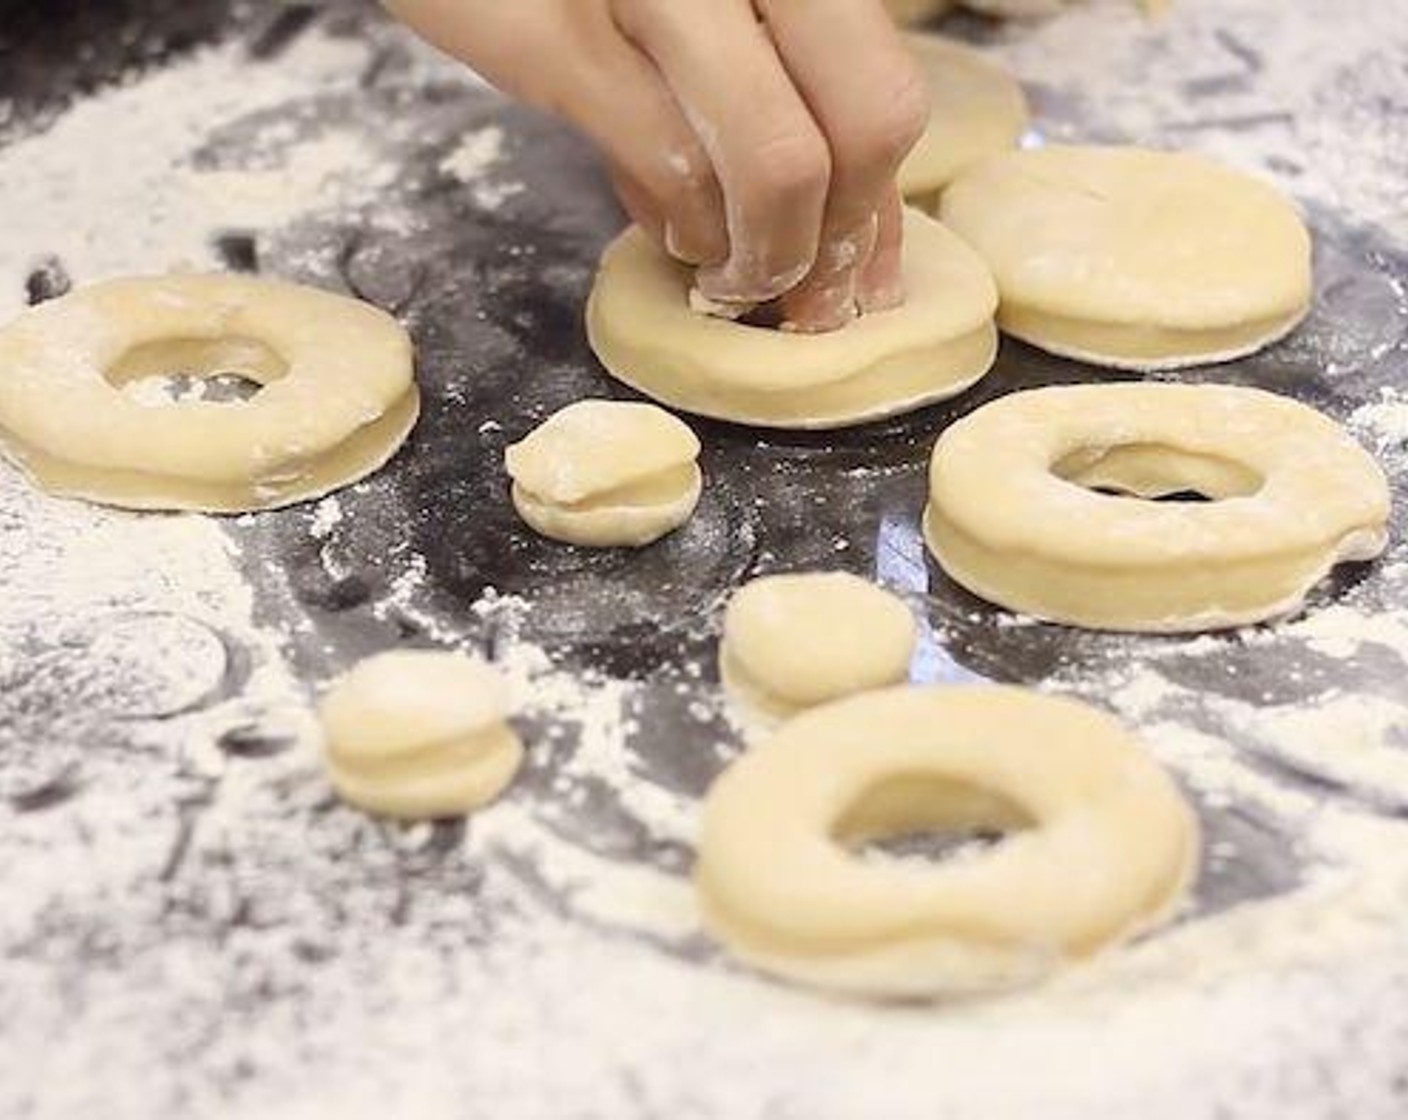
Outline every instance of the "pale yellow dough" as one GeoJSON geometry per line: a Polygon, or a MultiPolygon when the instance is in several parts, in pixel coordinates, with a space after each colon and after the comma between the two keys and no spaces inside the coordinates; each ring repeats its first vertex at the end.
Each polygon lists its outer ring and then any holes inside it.
{"type": "Polygon", "coordinates": [[[508,722],[504,685],[495,671],[486,664],[459,653],[425,650],[400,650],[379,654],[358,664],[329,690],[320,708],[329,772],[333,785],[344,800],[374,814],[403,819],[423,819],[461,815],[494,799],[509,783],[522,762],[523,747],[508,722]]]}
{"type": "Polygon", "coordinates": [[[937,209],[940,191],[962,171],[979,160],[1014,147],[1027,126],[1029,114],[1022,88],[1005,70],[974,49],[936,35],[912,34],[905,37],[921,66],[931,91],[932,107],[927,127],[899,170],[898,183],[905,198],[929,213],[937,209]]]}
{"type": "Polygon", "coordinates": [[[132,508],[234,512],[276,507],[323,495],[375,471],[397,451],[416,421],[419,407],[410,339],[392,317],[365,303],[307,287],[234,275],[176,275],[106,281],[33,308],[0,330],[0,450],[50,493],[132,508]],[[264,386],[250,401],[224,404],[194,400],[151,406],[122,391],[124,383],[160,374],[210,375],[236,371],[264,386]]]}
{"type": "Polygon", "coordinates": [[[1389,492],[1384,473],[1368,454],[1331,420],[1303,404],[1263,391],[1235,386],[1122,383],[1038,389],[1009,395],[981,408],[943,432],[932,454],[925,533],[930,549],[950,577],[984,599],[1039,618],[1099,629],[1177,632],[1231,627],[1274,617],[1299,607],[1308,591],[1338,562],[1371,559],[1386,547],[1389,492]],[[1140,500],[1189,490],[1216,500],[1207,503],[1140,500]],[[1086,487],[1108,488],[1133,497],[1099,493],[1086,487]]]}
{"type": "Polygon", "coordinates": [[[1172,914],[1194,876],[1199,848],[1196,818],[1169,778],[1116,722],[1084,704],[1011,687],[888,688],[806,711],[731,764],[706,796],[694,878],[707,926],[734,955],[768,973],[834,991],[880,997],[936,996],[1019,985],[1149,928],[1172,914]],[[1006,831],[1000,844],[977,855],[933,865],[902,859],[866,860],[851,849],[867,840],[942,829],[1006,831]]]}
{"type": "Polygon", "coordinates": [[[904,272],[906,302],[897,309],[865,315],[841,330],[818,334],[793,333],[751,326],[694,312],[688,301],[692,270],[673,261],[637,229],[628,230],[606,250],[586,311],[591,346],[607,370],[622,381],[667,404],[699,414],[770,427],[833,428],[907,411],[961,392],[988,372],[996,353],[996,292],[986,266],[965,244],[933,220],[911,209],[907,212],[904,272]]]}
{"type": "Polygon", "coordinates": [[[512,499],[521,517],[540,534],[583,546],[644,546],[683,525],[693,513],[701,493],[702,477],[696,462],[701,445],[689,426],[653,404],[592,399],[579,401],[556,412],[522,440],[505,450],[506,469],[513,481],[512,499]]]}
{"type": "Polygon", "coordinates": [[[917,636],[915,621],[905,604],[891,593],[845,571],[768,575],[747,583],[733,594],[725,613],[720,651],[720,671],[723,684],[750,714],[773,720],[786,718],[803,709],[859,692],[896,684],[906,679],[917,636]]]}
{"type": "Polygon", "coordinates": [[[993,157],[964,172],[943,194],[941,219],[973,246],[992,268],[1000,293],[999,325],[1006,333],[1054,353],[1098,364],[1141,371],[1227,361],[1263,347],[1290,332],[1308,312],[1311,298],[1311,242],[1295,206],[1270,185],[1190,154],[1118,148],[1052,146],[993,157]]]}

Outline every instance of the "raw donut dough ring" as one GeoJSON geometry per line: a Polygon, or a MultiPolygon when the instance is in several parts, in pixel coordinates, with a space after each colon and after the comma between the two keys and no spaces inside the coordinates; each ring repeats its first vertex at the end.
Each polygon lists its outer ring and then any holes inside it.
{"type": "Polygon", "coordinates": [[[905,681],[917,637],[915,620],[902,600],[868,581],[847,572],[807,572],[765,576],[751,581],[733,593],[725,613],[719,660],[721,682],[749,713],[770,722],[785,719],[802,710],[849,695],[905,681]]]}
{"type": "Polygon", "coordinates": [[[1305,405],[1264,391],[1236,386],[1121,383],[1047,388],[1014,393],[984,406],[943,432],[929,464],[930,499],[923,523],[928,547],[951,578],[983,599],[1037,617],[1096,629],[1177,632],[1238,626],[1281,615],[1298,607],[1308,591],[1338,562],[1371,559],[1386,545],[1389,492],[1383,471],[1337,424],[1305,405]],[[1148,499],[1194,489],[1215,500],[1207,503],[1138,501],[1086,489],[1103,486],[1148,499]]]}
{"type": "Polygon", "coordinates": [[[1311,299],[1311,247],[1309,235],[1294,206],[1271,185],[1190,154],[1119,148],[1051,146],[992,157],[963,173],[943,192],[941,219],[978,251],[992,268],[1002,298],[998,319],[1002,331],[1050,352],[1090,363],[1137,370],[1156,370],[1222,362],[1259,350],[1291,332],[1307,314],[1311,299]]]}
{"type": "Polygon", "coordinates": [[[934,996],[1017,985],[1148,929],[1173,912],[1194,876],[1199,847],[1196,819],[1171,780],[1116,722],[1086,705],[1009,686],[888,688],[804,712],[734,762],[710,789],[705,800],[695,879],[706,924],[732,953],[766,972],[830,990],[882,997],[934,996]],[[939,827],[1010,829],[1003,842],[979,855],[934,866],[865,861],[842,845],[939,827]]]}
{"type": "Polygon", "coordinates": [[[420,410],[410,339],[392,317],[366,303],[303,286],[236,275],[175,275],[112,280],[84,288],[24,312],[0,332],[0,450],[49,493],[131,508],[236,512],[289,505],[326,494],[377,470],[400,448],[420,410]],[[156,374],[180,372],[206,376],[233,370],[264,386],[253,398],[235,404],[187,401],[152,408],[122,391],[120,384],[156,374]]]}
{"type": "Polygon", "coordinates": [[[430,650],[393,650],[365,659],[333,685],[320,706],[330,779],[344,801],[378,815],[411,820],[461,815],[492,800],[509,784],[523,760],[523,747],[507,721],[504,687],[497,673],[484,663],[458,653],[430,650]]]}
{"type": "Polygon", "coordinates": [[[696,463],[701,444],[690,428],[665,410],[648,403],[587,399],[562,408],[505,452],[506,467],[513,481],[511,498],[522,519],[539,534],[558,540],[587,547],[644,546],[685,524],[696,508],[702,489],[702,475],[696,463]]]}
{"type": "Polygon", "coordinates": [[[984,158],[1015,147],[1028,124],[1029,112],[1023,91],[1013,77],[979,51],[939,36],[928,34],[909,34],[905,38],[920,64],[930,89],[932,108],[927,127],[899,169],[898,183],[904,198],[929,214],[937,211],[940,193],[959,173],[984,158]]]}
{"type": "Polygon", "coordinates": [[[607,248],[587,306],[587,327],[593,350],[611,375],[661,402],[697,414],[761,426],[785,428],[835,428],[912,410],[963,391],[989,371],[996,354],[996,293],[985,265],[964,243],[933,220],[911,209],[906,214],[904,278],[907,296],[902,308],[865,315],[840,330],[818,335],[765,329],[697,313],[688,304],[692,270],[669,259],[640,229],[630,229],[607,248]]]}

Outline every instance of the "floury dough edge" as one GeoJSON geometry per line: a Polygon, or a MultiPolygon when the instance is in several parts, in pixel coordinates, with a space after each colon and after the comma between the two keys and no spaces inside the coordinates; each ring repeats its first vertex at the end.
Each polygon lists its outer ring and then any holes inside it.
{"type": "MultiPolygon", "coordinates": [[[[503,618],[504,664],[547,728],[529,763],[551,773],[551,797],[508,798],[460,836],[430,827],[391,831],[333,805],[317,773],[305,682],[236,571],[230,536],[198,519],[130,518],[40,498],[0,468],[0,823],[0,876],[9,888],[0,927],[0,1111],[16,1116],[265,1117],[437,1115],[492,1099],[499,1117],[558,1115],[569,1100],[582,1116],[931,1117],[937,1109],[986,1117],[1211,1116],[1216,1111],[1320,1120],[1328,1083],[1368,1119],[1403,1114],[1398,1078],[1408,1046],[1408,971],[1402,954],[1408,874],[1404,826],[1356,801],[1291,793],[1267,762],[1326,763],[1317,721],[1349,731],[1358,788],[1393,797],[1405,714],[1400,698],[1318,695],[1312,675],[1295,690],[1317,703],[1222,704],[1246,729],[1234,751],[1192,724],[1183,660],[1218,656],[1251,673],[1262,634],[1164,644],[1057,668],[1051,686],[1107,701],[1133,722],[1228,839],[1210,853],[1199,920],[1035,991],[977,1005],[881,1009],[828,1002],[752,979],[719,963],[696,933],[691,899],[680,875],[599,855],[565,838],[550,803],[571,805],[600,783],[620,792],[657,839],[689,843],[694,802],[639,776],[639,682],[570,678],[514,631],[535,608],[485,592],[470,615],[503,618]],[[1220,890],[1258,843],[1294,849],[1304,885],[1272,900],[1218,913],[1220,890]],[[177,660],[152,657],[154,614],[177,660]],[[225,731],[251,726],[238,751],[213,745],[225,731]],[[44,707],[55,695],[67,700],[56,726],[44,707]]],[[[1353,0],[1331,38],[1293,7],[1267,22],[1247,0],[1182,0],[1159,33],[1113,2],[1092,4],[1001,46],[1052,95],[1089,95],[1092,122],[1135,139],[1158,139],[1142,98],[1176,122],[1180,82],[1245,75],[1232,107],[1259,112],[1258,82],[1213,31],[1229,24],[1235,44],[1255,43],[1270,90],[1309,103],[1292,78],[1320,58],[1337,77],[1314,91],[1328,113],[1317,125],[1263,124],[1230,141],[1213,128],[1171,137],[1243,163],[1300,151],[1328,160],[1352,142],[1357,158],[1340,162],[1347,207],[1392,226],[1408,145],[1389,146],[1395,122],[1357,122],[1364,91],[1352,74],[1381,74],[1402,34],[1386,5],[1353,0]],[[1059,73],[1080,41],[1098,42],[1115,75],[1059,73]],[[1119,89],[1143,65],[1148,83],[1119,89]]],[[[118,126],[140,106],[166,105],[147,137],[176,148],[209,128],[212,102],[258,98],[277,72],[287,94],[352,80],[361,48],[316,39],[258,72],[234,52],[206,54],[65,117],[127,146],[122,168],[143,148],[118,126]]],[[[129,175],[91,175],[83,191],[145,190],[163,206],[130,207],[131,222],[86,241],[87,206],[48,201],[0,242],[5,275],[15,277],[54,235],[81,277],[164,264],[173,243],[205,262],[204,209],[182,203],[198,176],[152,176],[132,165],[129,175]]],[[[287,147],[287,163],[240,175],[246,215],[272,227],[352,201],[365,179],[396,172],[356,128],[287,147]],[[327,171],[341,150],[354,174],[327,171]]],[[[1374,598],[1381,580],[1402,589],[1408,556],[1399,542],[1364,589],[1284,631],[1313,658],[1352,658],[1408,666],[1408,612],[1374,598]]],[[[1399,390],[1362,407],[1349,422],[1403,486],[1408,400],[1399,390]]],[[[464,635],[428,609],[423,559],[402,555],[376,609],[419,617],[432,638],[452,644],[464,635]]],[[[6,189],[43,202],[42,171],[63,179],[64,156],[41,139],[0,153],[6,189]]],[[[493,132],[471,136],[453,166],[468,190],[491,201],[517,185],[493,179],[493,132]]],[[[333,571],[343,503],[331,498],[307,515],[309,544],[333,571]]],[[[1336,183],[1317,165],[1288,185],[1303,197],[1331,201],[1336,183]]],[[[678,682],[697,693],[700,722],[714,725],[708,690],[685,671],[678,682]]],[[[376,221],[414,220],[394,207],[379,207],[376,221]]]]}

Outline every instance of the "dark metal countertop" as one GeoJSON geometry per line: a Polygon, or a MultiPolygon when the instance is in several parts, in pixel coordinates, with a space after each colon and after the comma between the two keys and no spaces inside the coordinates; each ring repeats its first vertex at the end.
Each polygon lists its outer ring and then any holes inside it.
{"type": "MultiPolygon", "coordinates": [[[[504,660],[534,650],[553,673],[621,698],[620,757],[606,765],[567,703],[528,705],[520,723],[534,750],[508,801],[538,828],[529,846],[493,833],[492,814],[405,833],[360,821],[321,791],[306,742],[239,707],[240,692],[267,654],[216,631],[222,652],[192,707],[159,713],[168,722],[202,709],[218,717],[186,732],[190,757],[216,747],[257,791],[253,809],[220,809],[232,779],[167,757],[126,762],[124,775],[159,769],[149,810],[170,842],[153,843],[151,873],[121,887],[145,898],[144,918],[107,930],[100,900],[56,892],[41,921],[6,930],[0,978],[48,976],[81,1029],[96,1034],[184,1014],[192,1023],[186,1040],[159,1029],[150,1116],[178,1115],[188,1104],[242,1115],[274,1083],[291,1115],[316,1114],[317,1087],[288,1088],[258,1044],[229,1038],[263,1031],[297,1049],[300,1016],[333,1007],[328,991],[359,991],[395,1016],[442,1015],[383,985],[401,938],[432,936],[437,990],[471,1002],[501,945],[518,938],[592,961],[601,941],[694,975],[695,1012],[711,1032],[741,1032],[755,1015],[776,1032],[835,1013],[837,1035],[816,1043],[820,1055],[860,1053],[831,1106],[793,1068],[750,1067],[725,1047],[671,1073],[616,1042],[593,1091],[546,1057],[535,1085],[468,1066],[445,1083],[489,1095],[458,1115],[546,1115],[554,1076],[563,1082],[561,1116],[738,1115],[709,1082],[733,1075],[758,1086],[752,1116],[840,1115],[873,1084],[883,1114],[908,1115],[881,1081],[923,1070],[877,1060],[856,1037],[922,1039],[913,1011],[840,1009],[742,978],[690,925],[637,921],[630,905],[604,904],[538,859],[541,844],[680,884],[689,866],[688,829],[663,828],[623,781],[688,807],[738,744],[718,695],[713,651],[719,610],[731,587],[762,571],[844,566],[898,589],[928,622],[916,680],[984,679],[1061,688],[1163,729],[1174,723],[1223,744],[1246,780],[1274,791],[1259,805],[1208,783],[1176,749],[1166,754],[1199,805],[1209,849],[1188,927],[1292,895],[1337,858],[1306,837],[1306,805],[1407,832],[1408,788],[1283,744],[1257,713],[1300,712],[1314,696],[1376,704],[1405,701],[1403,645],[1354,643],[1338,656],[1324,630],[1297,622],[1192,640],[1101,635],[1010,619],[953,586],[925,554],[918,532],[928,454],[944,424],[1015,388],[1113,377],[1005,340],[996,369],[974,390],[940,407],[839,433],[777,433],[697,420],[707,486],[697,515],[684,530],[640,552],[576,550],[538,539],[515,518],[500,469],[502,449],[555,409],[581,396],[631,396],[601,373],[585,343],[580,315],[598,254],[621,220],[590,151],[558,125],[416,61],[370,11],[288,3],[273,11],[202,4],[73,9],[71,24],[30,22],[0,30],[0,56],[32,60],[7,72],[11,139],[43,129],[75,89],[99,88],[114,61],[104,53],[76,72],[33,65],[76,35],[130,45],[133,64],[159,71],[202,41],[240,36],[261,65],[306,33],[368,37],[367,65],[358,86],[280,109],[312,133],[336,125],[371,136],[400,170],[371,203],[269,231],[222,230],[225,263],[349,291],[396,312],[415,334],[426,415],[390,468],[325,505],[222,522],[257,617],[309,694],[356,658],[393,644],[463,644],[504,660]],[[444,168],[463,136],[501,133],[491,205],[444,168]],[[152,976],[181,959],[211,977],[207,1001],[185,982],[121,1015],[124,985],[98,976],[152,976]],[[306,954],[316,998],[266,959],[284,951],[306,954]],[[1127,689],[1145,666],[1157,667],[1157,697],[1138,704],[1127,689]],[[366,220],[369,207],[416,217],[401,227],[366,220]],[[211,870],[240,901],[213,904],[211,870]],[[279,941],[281,921],[307,942],[300,950],[279,941]]],[[[1176,377],[1254,385],[1289,394],[1350,423],[1408,378],[1408,251],[1391,233],[1308,198],[1317,244],[1315,313],[1291,339],[1251,359],[1176,377]]],[[[1348,991],[1329,1015],[1325,1044],[1288,1049],[1312,1090],[1246,1096],[1210,1077],[1204,1100],[1185,1082],[1180,1115],[1273,1115],[1256,1101],[1291,1101],[1307,1115],[1389,1116],[1408,1104],[1404,1076],[1362,1085],[1343,1071],[1343,1056],[1366,1033],[1408,1062],[1408,1022],[1385,1009],[1406,992],[1400,958],[1368,997],[1348,991]]],[[[46,770],[15,743],[67,702],[65,677],[23,671],[55,651],[28,631],[0,698],[0,773],[10,764],[9,809],[0,808],[0,868],[69,844],[98,760],[46,770]]],[[[1394,552],[1382,563],[1344,567],[1313,595],[1305,618],[1382,619],[1408,642],[1408,566],[1400,560],[1408,519],[1408,448],[1380,446],[1395,487],[1394,552]]],[[[214,131],[205,151],[217,163],[258,144],[268,113],[214,131]]],[[[558,1026],[545,1012],[521,1044],[532,1055],[593,1027],[589,1017],[558,1026]]],[[[10,1069],[10,1113],[48,1115],[46,1086],[10,1069]]],[[[1079,111],[1058,89],[1033,89],[1039,122],[1062,133],[1079,111]]],[[[982,1115],[972,1098],[934,1082],[923,1093],[945,1115],[982,1115]]],[[[350,1055],[323,1037],[308,1046],[308,1069],[347,1070],[350,1055]]],[[[552,984],[509,962],[499,976],[551,1001],[552,984]]],[[[418,1116],[450,1113],[401,1087],[385,1095],[418,1116]]],[[[601,966],[604,991],[651,981],[601,966]]],[[[1006,42],[991,25],[965,20],[959,33],[1006,42]]],[[[1383,749],[1408,749],[1408,725],[1386,731],[1383,749]]],[[[1386,90],[1384,111],[1408,113],[1408,93],[1386,90]]],[[[26,604],[9,603],[3,622],[24,628],[26,604]]],[[[365,1059],[396,1082],[394,1055],[365,1059]]],[[[7,546],[23,549],[25,527],[16,513],[7,546]]],[[[136,609],[105,617],[131,628],[136,609]]],[[[1408,896],[1391,919],[1408,926],[1408,896]]]]}

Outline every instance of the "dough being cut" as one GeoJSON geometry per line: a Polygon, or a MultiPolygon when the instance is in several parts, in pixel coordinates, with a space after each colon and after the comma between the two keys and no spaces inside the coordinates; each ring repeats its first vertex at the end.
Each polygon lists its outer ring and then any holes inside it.
{"type": "Polygon", "coordinates": [[[485,663],[454,652],[401,649],[376,655],[358,664],[332,687],[323,701],[320,713],[331,781],[343,800],[375,814],[403,819],[422,819],[461,815],[492,800],[508,785],[523,759],[523,747],[506,720],[506,701],[500,676],[485,663]]]}
{"type": "Polygon", "coordinates": [[[1008,686],[888,688],[806,711],[737,759],[712,786],[705,799],[694,880],[707,926],[734,955],[768,973],[834,991],[881,997],[935,996],[1020,985],[1148,929],[1174,912],[1196,872],[1199,844],[1196,818],[1168,776],[1115,721],[1084,704],[1008,686]],[[930,831],[1004,831],[1005,839],[985,851],[934,865],[907,858],[867,858],[856,851],[864,842],[930,831]]]}
{"type": "Polygon", "coordinates": [[[951,578],[986,600],[1044,619],[1099,629],[1166,632],[1207,630],[1255,622],[1293,611],[1335,563],[1375,558],[1386,545],[1390,494],[1381,468],[1344,430],[1311,408],[1264,391],[1236,386],[1121,383],[1037,389],[1002,397],[948,428],[937,441],[930,467],[930,499],[923,526],[930,549],[951,578]],[[1192,491],[1211,502],[1142,500],[1192,491]]]}
{"type": "Polygon", "coordinates": [[[1225,361],[1260,349],[1291,331],[1307,313],[1311,298],[1311,243],[1305,227],[1293,205],[1271,186],[1193,155],[1122,148],[1053,146],[996,156],[964,172],[943,194],[940,217],[986,259],[996,277],[1001,299],[998,324],[1007,333],[1053,353],[1121,369],[1154,370],[1225,361]]]}
{"type": "Polygon", "coordinates": [[[764,576],[748,583],[734,593],[725,612],[719,669],[724,685],[750,712],[771,720],[786,719],[798,711],[851,694],[905,681],[917,637],[914,619],[901,599],[861,578],[845,572],[810,572],[764,576]]]}
{"type": "Polygon", "coordinates": [[[906,411],[958,393],[982,377],[994,360],[996,292],[986,266],[965,244],[933,220],[913,210],[907,212],[904,273],[906,303],[897,309],[867,314],[842,329],[820,335],[778,331],[695,313],[688,303],[693,271],[669,258],[639,229],[628,230],[606,250],[588,305],[587,326],[592,347],[608,371],[622,381],[667,404],[707,416],[780,428],[833,428],[906,411]]]}
{"type": "Polygon", "coordinates": [[[927,127],[899,170],[898,180],[901,191],[911,203],[930,213],[936,211],[940,192],[961,171],[984,158],[1014,147],[1028,124],[1028,109],[1020,85],[1004,70],[974,49],[934,35],[912,34],[906,37],[923,70],[931,90],[932,108],[927,127]]]}
{"type": "Polygon", "coordinates": [[[397,451],[416,421],[419,407],[410,338],[392,317],[365,303],[307,287],[237,275],[175,275],[105,281],[27,310],[0,332],[0,449],[42,487],[55,494],[132,508],[234,512],[278,507],[320,496],[377,470],[397,451]],[[235,372],[263,387],[248,401],[222,404],[198,399],[152,404],[122,387],[148,378],[179,374],[202,378],[235,372]]]}
{"type": "Polygon", "coordinates": [[[506,468],[513,481],[512,500],[522,519],[544,536],[582,546],[644,546],[683,525],[694,511],[702,490],[702,477],[696,462],[701,445],[689,426],[653,404],[591,399],[562,408],[505,453],[506,468]]]}

